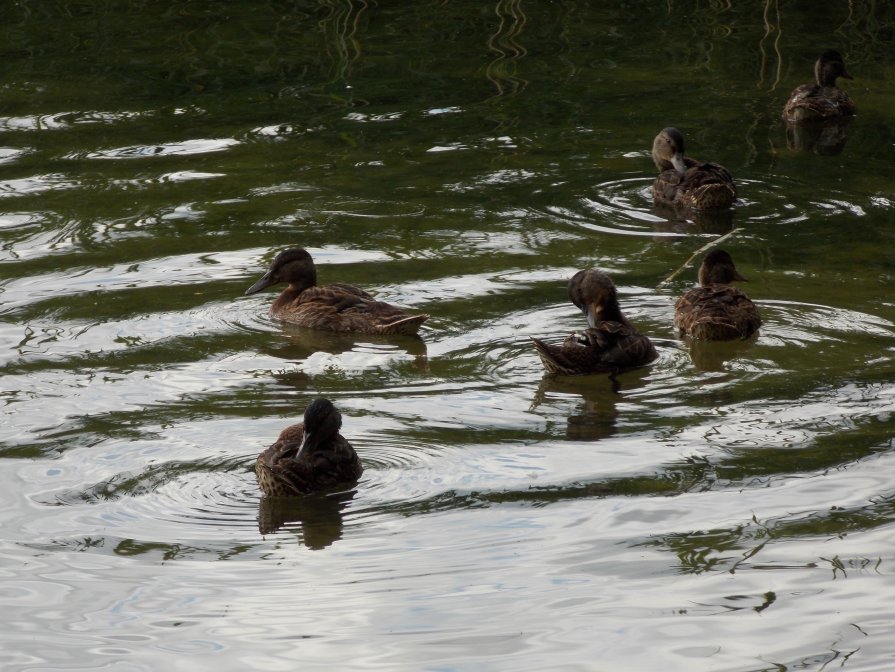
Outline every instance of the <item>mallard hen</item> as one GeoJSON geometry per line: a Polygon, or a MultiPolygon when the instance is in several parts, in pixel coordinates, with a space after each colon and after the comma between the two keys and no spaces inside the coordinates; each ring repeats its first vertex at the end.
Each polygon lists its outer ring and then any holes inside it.
{"type": "Polygon", "coordinates": [[[416,334],[420,326],[429,316],[425,314],[410,315],[396,306],[375,300],[372,296],[363,290],[350,284],[336,283],[325,286],[317,286],[316,267],[310,254],[302,248],[294,248],[280,252],[274,259],[268,271],[246,291],[246,295],[253,294],[273,285],[284,282],[288,283],[288,288],[284,289],[270,307],[270,316],[301,326],[316,329],[340,332],[353,332],[373,334],[416,334]]]}
{"type": "Polygon", "coordinates": [[[623,314],[619,306],[616,288],[607,274],[596,269],[578,271],[571,279],[568,286],[569,297],[573,304],[584,312],[590,328],[569,335],[560,345],[550,345],[536,338],[532,340],[546,370],[551,374],[576,375],[599,373],[614,373],[643,366],[653,361],[658,355],[650,340],[636,329],[623,314]]]}

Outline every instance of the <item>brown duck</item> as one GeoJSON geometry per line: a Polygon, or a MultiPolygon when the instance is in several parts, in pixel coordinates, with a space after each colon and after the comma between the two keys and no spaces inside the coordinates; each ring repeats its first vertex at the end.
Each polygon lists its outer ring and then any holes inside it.
{"type": "Polygon", "coordinates": [[[736,188],[731,175],[727,169],[716,163],[704,163],[684,155],[684,140],[677,128],[669,127],[664,129],[655,137],[652,150],[652,157],[656,166],[660,172],[653,185],[652,192],[655,202],[660,204],[698,209],[726,208],[732,205],[736,198],[736,188]]]}
{"type": "Polygon", "coordinates": [[[690,290],[676,302],[674,322],[679,331],[680,336],[706,340],[724,340],[745,339],[757,332],[761,324],[761,319],[754,303],[739,289],[729,284],[735,280],[746,281],[737,271],[730,255],[724,250],[713,250],[704,258],[698,273],[700,286],[690,290]]]}
{"type": "Polygon", "coordinates": [[[837,120],[854,115],[856,107],[845,91],[837,87],[836,80],[840,77],[850,80],[854,78],[847,72],[841,55],[836,50],[826,50],[820,55],[815,64],[815,74],[816,84],[805,84],[798,87],[793,91],[784,108],[783,118],[790,123],[837,120]]]}
{"type": "Polygon", "coordinates": [[[248,296],[277,283],[287,282],[289,286],[281,292],[270,308],[270,316],[308,328],[340,332],[355,332],[371,334],[416,334],[420,326],[429,316],[425,314],[409,315],[401,309],[388,303],[376,301],[370,294],[350,284],[338,283],[320,287],[316,285],[317,277],[315,264],[307,250],[294,248],[279,253],[274,259],[268,271],[244,293],[248,296]]]}
{"type": "Polygon", "coordinates": [[[268,496],[288,496],[301,495],[333,488],[340,485],[354,485],[363,473],[363,467],[353,447],[339,432],[342,420],[339,412],[328,399],[316,399],[305,409],[304,422],[292,425],[282,431],[276,442],[258,456],[255,467],[257,477],[261,491],[268,496]]]}
{"type": "Polygon", "coordinates": [[[589,329],[569,335],[561,345],[549,345],[538,339],[532,339],[545,368],[550,374],[575,375],[599,373],[614,373],[643,366],[653,361],[658,355],[649,339],[638,332],[622,313],[618,303],[616,288],[607,274],[596,269],[581,270],[571,278],[568,288],[570,301],[587,315],[589,329]]]}

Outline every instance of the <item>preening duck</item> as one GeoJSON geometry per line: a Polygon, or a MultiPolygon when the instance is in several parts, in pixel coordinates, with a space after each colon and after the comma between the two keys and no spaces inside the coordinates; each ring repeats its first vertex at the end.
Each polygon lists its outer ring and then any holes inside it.
{"type": "Polygon", "coordinates": [[[652,192],[655,202],[660,204],[698,209],[708,209],[730,207],[736,199],[736,188],[730,172],[719,164],[710,162],[704,163],[684,155],[684,138],[677,128],[669,127],[664,129],[655,137],[652,150],[652,157],[656,166],[660,172],[653,185],[652,192]]]}
{"type": "Polygon", "coordinates": [[[551,374],[576,375],[599,373],[614,373],[646,365],[654,360],[658,355],[650,340],[636,329],[623,314],[619,306],[616,288],[608,275],[597,269],[580,270],[571,279],[568,286],[569,297],[573,304],[584,312],[590,328],[569,335],[561,345],[551,345],[537,339],[532,340],[546,370],[551,374]]]}
{"type": "Polygon", "coordinates": [[[282,431],[276,442],[258,456],[255,467],[257,477],[261,491],[268,496],[288,496],[301,495],[332,488],[339,485],[350,485],[356,483],[363,473],[363,467],[353,447],[339,432],[342,421],[341,414],[328,399],[316,399],[305,410],[303,422],[289,426],[282,431]]]}

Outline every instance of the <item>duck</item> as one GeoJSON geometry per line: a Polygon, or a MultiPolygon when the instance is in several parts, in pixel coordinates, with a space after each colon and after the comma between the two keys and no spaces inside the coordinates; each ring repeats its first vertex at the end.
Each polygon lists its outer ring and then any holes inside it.
{"type": "Polygon", "coordinates": [[[288,426],[280,434],[276,442],[258,455],[255,465],[256,475],[262,494],[273,497],[303,495],[330,489],[340,485],[354,485],[363,474],[363,466],[353,447],[339,432],[343,418],[330,400],[321,398],[311,402],[305,410],[302,422],[288,426]]]}
{"type": "Polygon", "coordinates": [[[676,301],[674,323],[681,337],[705,340],[725,340],[746,339],[757,333],[762,322],[757,308],[744,292],[729,283],[736,281],[747,281],[736,269],[730,253],[717,249],[708,253],[703,260],[698,271],[699,286],[688,291],[676,301]]]}
{"type": "Polygon", "coordinates": [[[731,174],[727,169],[716,163],[706,163],[684,156],[684,140],[680,131],[673,127],[666,127],[655,137],[652,150],[652,157],[659,173],[652,187],[652,194],[655,202],[659,204],[690,208],[699,210],[729,207],[734,203],[737,193],[731,174]]]}
{"type": "Polygon", "coordinates": [[[386,335],[397,334],[416,335],[421,325],[430,317],[426,314],[410,315],[402,309],[388,303],[377,301],[367,292],[350,284],[336,283],[325,286],[317,286],[317,271],[311,255],[303,248],[293,248],[282,251],[276,255],[266,273],[255,283],[245,291],[245,295],[251,295],[278,283],[288,283],[288,287],[282,291],[270,307],[270,316],[304,327],[337,332],[351,332],[386,335]]]}
{"type": "Polygon", "coordinates": [[[855,115],[856,106],[846,92],[836,86],[837,78],[854,79],[847,71],[841,54],[835,50],[829,49],[821,53],[815,64],[815,74],[816,84],[803,84],[793,91],[784,107],[783,117],[786,122],[794,124],[806,122],[839,120],[855,115]]]}
{"type": "Polygon", "coordinates": [[[585,269],[577,272],[569,281],[568,290],[570,301],[586,315],[589,327],[583,331],[572,333],[559,345],[551,345],[533,337],[532,341],[548,374],[579,375],[603,373],[614,375],[622,371],[644,366],[656,359],[658,355],[649,338],[639,333],[623,314],[618,302],[617,291],[610,277],[603,271],[596,269],[585,269]]]}

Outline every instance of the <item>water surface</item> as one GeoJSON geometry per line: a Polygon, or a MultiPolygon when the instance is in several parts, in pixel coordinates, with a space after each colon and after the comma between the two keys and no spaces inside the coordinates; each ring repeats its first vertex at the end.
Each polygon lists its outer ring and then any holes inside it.
{"type": "Polygon", "coordinates": [[[722,3],[479,3],[458,0],[404,6],[356,2],[218,4],[21,2],[0,11],[6,68],[0,74],[0,355],[2,366],[0,601],[7,610],[0,660],[7,670],[310,669],[332,668],[474,670],[888,670],[893,604],[895,347],[891,98],[892,10],[869,3],[732,6],[722,3]],[[277,251],[305,246],[318,263],[320,280],[357,283],[384,300],[432,314],[419,339],[334,336],[290,327],[266,317],[273,292],[243,296],[277,251]],[[278,506],[261,500],[252,469],[255,456],[320,395],[335,401],[367,470],[355,491],[278,506]],[[574,271],[591,265],[611,273],[627,314],[660,350],[653,366],[617,377],[546,378],[529,337],[558,339],[583,325],[564,288],[574,271]],[[764,317],[760,337],[745,343],[689,345],[672,329],[673,302],[696,281],[692,253],[727,233],[725,241],[764,317]],[[689,154],[725,164],[736,177],[741,197],[733,211],[708,217],[666,212],[652,206],[650,143],[658,130],[673,123],[686,134],[689,154]],[[841,148],[792,148],[779,114],[789,90],[810,79],[815,55],[828,46],[842,51],[855,80],[845,84],[860,109],[841,148]]]}

